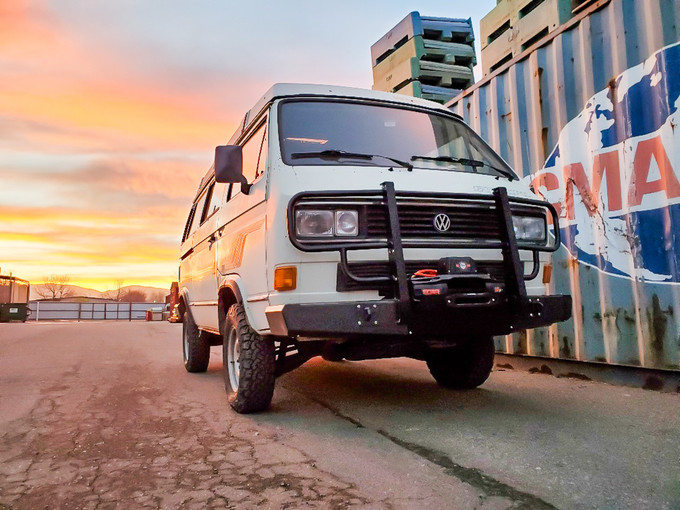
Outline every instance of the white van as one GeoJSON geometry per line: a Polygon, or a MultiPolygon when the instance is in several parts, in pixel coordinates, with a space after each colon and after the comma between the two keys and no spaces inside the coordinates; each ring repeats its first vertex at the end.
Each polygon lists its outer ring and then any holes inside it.
{"type": "Polygon", "coordinates": [[[183,318],[183,348],[185,368],[192,373],[207,370],[211,345],[223,345],[224,380],[232,408],[243,413],[267,409],[273,396],[275,378],[319,354],[329,360],[358,360],[406,356],[425,361],[437,383],[448,388],[472,388],[484,383],[493,366],[494,336],[565,320],[571,316],[571,297],[545,294],[550,277],[549,253],[559,247],[559,228],[551,235],[548,224],[557,225],[557,211],[548,203],[538,199],[507,165],[462,119],[437,103],[402,95],[334,86],[277,84],[249,111],[228,144],[216,148],[214,165],[201,181],[182,237],[180,269],[180,312],[183,318]]]}

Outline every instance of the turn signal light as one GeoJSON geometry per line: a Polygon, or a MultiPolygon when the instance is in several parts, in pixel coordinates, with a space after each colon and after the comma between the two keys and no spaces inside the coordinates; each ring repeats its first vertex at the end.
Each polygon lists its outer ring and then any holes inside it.
{"type": "Polygon", "coordinates": [[[548,284],[551,282],[552,270],[552,265],[545,265],[543,268],[543,276],[542,280],[543,284],[548,284]]]}
{"type": "Polygon", "coordinates": [[[274,283],[274,289],[277,291],[288,291],[296,289],[297,269],[295,266],[286,266],[284,267],[275,268],[274,283]]]}

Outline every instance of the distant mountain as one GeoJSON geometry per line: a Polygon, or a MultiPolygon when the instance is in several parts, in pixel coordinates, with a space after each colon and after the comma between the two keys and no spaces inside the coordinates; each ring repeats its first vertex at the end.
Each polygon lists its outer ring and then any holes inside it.
{"type": "MultiPolygon", "coordinates": [[[[117,289],[105,291],[100,291],[69,284],[66,285],[69,297],[79,297],[108,298],[115,299],[118,293],[117,289]]],[[[160,288],[148,286],[137,285],[121,286],[121,295],[127,292],[134,291],[140,291],[144,293],[148,302],[152,302],[155,300],[163,300],[169,292],[169,288],[160,288]]],[[[32,284],[30,290],[30,300],[45,299],[37,292],[45,289],[44,284],[32,284]]]]}

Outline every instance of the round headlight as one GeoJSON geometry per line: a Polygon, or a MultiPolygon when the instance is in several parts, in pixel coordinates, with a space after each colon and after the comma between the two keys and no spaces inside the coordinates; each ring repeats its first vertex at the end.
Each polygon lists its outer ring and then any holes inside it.
{"type": "Polygon", "coordinates": [[[334,216],[332,211],[310,210],[298,210],[296,213],[296,235],[305,237],[324,236],[328,237],[333,236],[333,226],[334,216]]]}
{"type": "Polygon", "coordinates": [[[335,216],[336,236],[357,236],[359,231],[358,220],[358,212],[350,210],[337,210],[335,216]]]}

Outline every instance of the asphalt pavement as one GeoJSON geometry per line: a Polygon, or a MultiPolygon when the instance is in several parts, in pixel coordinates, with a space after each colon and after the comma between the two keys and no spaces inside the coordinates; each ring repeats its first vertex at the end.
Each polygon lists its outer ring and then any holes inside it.
{"type": "Polygon", "coordinates": [[[254,415],[238,415],[229,408],[223,388],[220,348],[213,348],[210,366],[206,374],[188,374],[181,362],[181,325],[157,322],[109,322],[0,324],[0,508],[324,508],[485,509],[527,508],[680,509],[680,395],[497,368],[482,387],[469,392],[443,390],[437,386],[422,362],[405,359],[334,363],[316,359],[278,379],[271,411],[254,415]]]}

